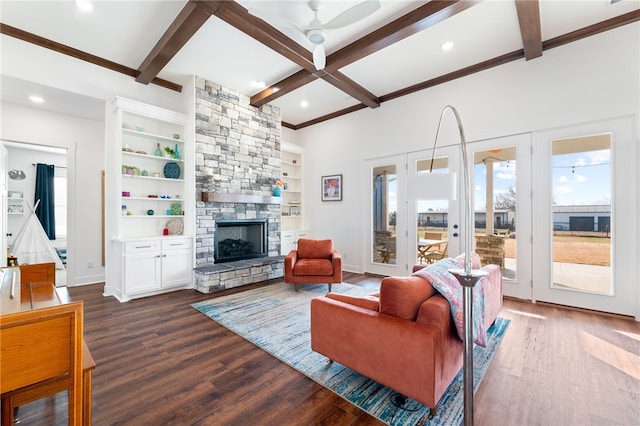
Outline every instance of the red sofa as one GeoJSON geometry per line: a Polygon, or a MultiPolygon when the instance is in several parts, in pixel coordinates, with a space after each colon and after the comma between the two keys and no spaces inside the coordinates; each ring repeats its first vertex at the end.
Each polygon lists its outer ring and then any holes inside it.
{"type": "MultiPolygon", "coordinates": [[[[425,279],[417,276],[404,277],[387,277],[382,280],[379,293],[364,297],[360,297],[331,293],[311,300],[311,346],[313,350],[394,390],[435,410],[437,403],[462,366],[463,360],[463,343],[458,336],[453,322],[449,304],[425,279]]],[[[498,265],[488,265],[481,268],[489,274],[483,281],[485,293],[485,324],[488,328],[495,320],[502,307],[502,275],[498,265]]]]}

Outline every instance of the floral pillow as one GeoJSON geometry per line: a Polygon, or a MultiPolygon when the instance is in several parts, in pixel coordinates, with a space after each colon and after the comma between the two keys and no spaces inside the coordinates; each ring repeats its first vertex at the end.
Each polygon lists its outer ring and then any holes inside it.
{"type": "MultiPolygon", "coordinates": [[[[460,269],[460,263],[456,260],[452,258],[446,258],[418,271],[412,275],[419,276],[425,279],[444,297],[448,300],[451,308],[451,313],[459,338],[463,341],[464,331],[463,319],[464,309],[462,300],[463,298],[463,288],[455,276],[448,269],[460,269]]],[[[473,289],[473,322],[474,342],[481,346],[486,347],[486,338],[484,303],[484,293],[482,283],[482,279],[473,289]]]]}

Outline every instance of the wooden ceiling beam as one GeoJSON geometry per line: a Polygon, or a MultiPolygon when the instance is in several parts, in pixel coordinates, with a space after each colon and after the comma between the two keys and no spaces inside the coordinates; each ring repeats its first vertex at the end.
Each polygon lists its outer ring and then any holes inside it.
{"type": "MultiPolygon", "coordinates": [[[[0,23],[0,33],[51,50],[95,65],[133,77],[138,77],[139,71],[134,69],[85,52],[20,29],[4,24],[0,23]]],[[[156,77],[151,80],[151,83],[179,92],[182,90],[182,86],[178,84],[162,79],[156,77]]]]}
{"type": "Polygon", "coordinates": [[[515,3],[525,55],[526,61],[542,56],[542,41],[541,26],[539,4],[539,0],[515,0],[515,3]]]}
{"type": "Polygon", "coordinates": [[[137,82],[144,84],[149,84],[167,64],[182,48],[195,33],[201,28],[211,15],[210,11],[198,6],[198,2],[190,0],[184,7],[142,63],[138,68],[139,74],[136,79],[137,82]]]}

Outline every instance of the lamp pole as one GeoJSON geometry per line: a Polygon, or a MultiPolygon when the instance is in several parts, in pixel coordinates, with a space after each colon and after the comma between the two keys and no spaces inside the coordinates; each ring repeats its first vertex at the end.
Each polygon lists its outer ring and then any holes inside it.
{"type": "Polygon", "coordinates": [[[473,390],[474,386],[473,373],[473,308],[472,304],[473,296],[473,288],[480,279],[487,275],[485,271],[472,270],[471,261],[471,254],[474,224],[471,197],[471,185],[469,177],[466,142],[463,126],[457,110],[452,105],[447,105],[442,111],[437,129],[433,151],[434,155],[442,121],[447,110],[451,110],[456,119],[460,137],[464,175],[465,204],[464,213],[464,269],[455,269],[449,270],[458,280],[463,288],[463,324],[464,332],[463,343],[464,347],[463,366],[464,426],[473,426],[473,390]]]}

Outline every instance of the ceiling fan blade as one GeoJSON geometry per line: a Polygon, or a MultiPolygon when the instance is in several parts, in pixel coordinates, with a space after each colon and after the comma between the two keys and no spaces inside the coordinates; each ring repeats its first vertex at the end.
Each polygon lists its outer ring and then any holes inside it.
{"type": "Polygon", "coordinates": [[[304,29],[297,24],[282,17],[263,11],[264,10],[250,8],[248,11],[249,14],[258,18],[266,22],[266,23],[275,25],[282,28],[289,28],[297,30],[304,34],[304,29]]]}
{"type": "Polygon", "coordinates": [[[379,0],[366,0],[348,9],[331,20],[322,25],[322,29],[334,29],[347,26],[357,22],[363,19],[376,11],[380,8],[380,4],[379,0]]]}
{"type": "Polygon", "coordinates": [[[324,48],[322,44],[320,44],[315,46],[313,53],[313,60],[316,70],[323,70],[326,64],[326,57],[324,48]]]}

